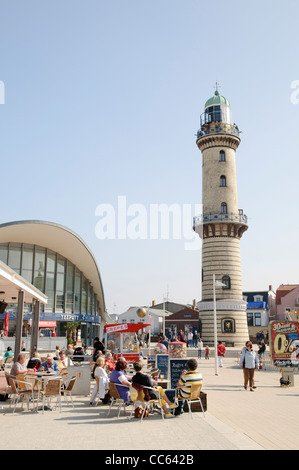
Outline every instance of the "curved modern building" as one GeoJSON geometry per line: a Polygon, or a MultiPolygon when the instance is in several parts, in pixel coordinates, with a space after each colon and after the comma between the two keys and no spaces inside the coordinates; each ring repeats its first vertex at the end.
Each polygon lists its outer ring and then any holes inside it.
{"type": "MultiPolygon", "coordinates": [[[[28,221],[16,221],[0,225],[0,260],[5,263],[48,297],[48,303],[41,306],[40,321],[55,324],[57,336],[65,336],[66,332],[65,327],[67,323],[81,320],[82,341],[91,344],[95,336],[101,336],[104,324],[113,322],[106,312],[103,288],[100,273],[95,258],[83,240],[70,229],[54,223],[41,221],[30,220],[28,221]]],[[[26,305],[24,319],[30,318],[31,305],[26,305]]],[[[15,305],[8,305],[7,310],[14,309],[15,305]]]]}

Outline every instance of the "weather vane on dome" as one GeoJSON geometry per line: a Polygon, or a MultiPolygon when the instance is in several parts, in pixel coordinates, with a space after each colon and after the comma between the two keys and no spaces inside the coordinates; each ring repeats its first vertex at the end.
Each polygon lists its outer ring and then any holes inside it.
{"type": "Polygon", "coordinates": [[[219,92],[218,88],[220,88],[220,85],[216,80],[214,88],[216,89],[215,94],[219,94],[219,92]]]}

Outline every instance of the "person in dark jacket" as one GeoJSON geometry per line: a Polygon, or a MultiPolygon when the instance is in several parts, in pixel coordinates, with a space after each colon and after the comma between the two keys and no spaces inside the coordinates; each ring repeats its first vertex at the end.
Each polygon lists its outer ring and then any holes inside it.
{"type": "MultiPolygon", "coordinates": [[[[161,399],[161,404],[166,417],[174,417],[168,410],[166,403],[170,409],[176,408],[178,406],[174,403],[170,402],[162,387],[156,385],[156,383],[148,374],[142,373],[143,365],[142,361],[141,360],[134,362],[133,366],[136,373],[132,378],[132,384],[137,384],[141,385],[145,387],[156,388],[160,395],[161,399]]],[[[158,393],[153,390],[149,389],[148,391],[151,399],[158,399],[158,393]]]]}

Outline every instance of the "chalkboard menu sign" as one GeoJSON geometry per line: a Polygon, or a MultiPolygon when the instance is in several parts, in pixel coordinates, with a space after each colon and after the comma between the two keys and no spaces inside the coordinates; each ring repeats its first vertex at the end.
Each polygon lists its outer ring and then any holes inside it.
{"type": "Polygon", "coordinates": [[[169,366],[168,364],[169,358],[168,354],[157,354],[156,357],[156,367],[161,371],[159,375],[163,374],[165,379],[165,381],[168,377],[168,372],[169,366]]]}
{"type": "Polygon", "coordinates": [[[178,380],[179,380],[183,370],[187,370],[187,359],[181,358],[171,358],[169,359],[170,369],[170,387],[171,389],[175,389],[177,385],[178,380]]]}

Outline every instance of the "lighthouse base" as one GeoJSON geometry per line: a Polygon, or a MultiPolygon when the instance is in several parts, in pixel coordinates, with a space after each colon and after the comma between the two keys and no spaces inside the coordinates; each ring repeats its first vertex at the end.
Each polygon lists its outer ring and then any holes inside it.
{"type": "MultiPolygon", "coordinates": [[[[243,347],[249,339],[249,335],[246,311],[246,303],[242,301],[229,300],[224,300],[216,302],[217,341],[222,341],[227,345],[237,347],[243,347]]],[[[201,323],[201,338],[204,344],[213,345],[214,343],[214,313],[213,302],[203,302],[198,303],[199,309],[199,319],[201,323]]]]}

